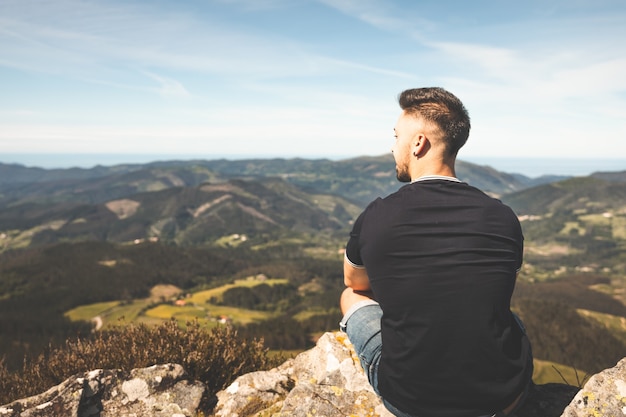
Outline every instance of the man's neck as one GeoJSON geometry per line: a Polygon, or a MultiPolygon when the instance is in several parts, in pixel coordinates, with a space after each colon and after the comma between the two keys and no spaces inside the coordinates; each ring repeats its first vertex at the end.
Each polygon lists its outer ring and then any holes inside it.
{"type": "Polygon", "coordinates": [[[454,168],[454,164],[434,163],[426,163],[422,164],[416,164],[411,172],[411,181],[414,181],[422,177],[429,176],[457,177],[454,168]]]}

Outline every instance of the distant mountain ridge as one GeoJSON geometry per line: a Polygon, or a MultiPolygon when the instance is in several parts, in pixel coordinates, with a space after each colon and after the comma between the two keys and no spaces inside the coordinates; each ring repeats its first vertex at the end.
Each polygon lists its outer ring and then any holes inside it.
{"type": "MultiPolygon", "coordinates": [[[[118,242],[155,238],[180,245],[207,244],[233,234],[256,236],[266,234],[286,233],[311,235],[324,231],[331,233],[348,227],[349,223],[373,199],[388,195],[403,185],[396,180],[393,157],[386,155],[377,157],[361,157],[338,161],[327,160],[281,159],[163,161],[145,164],[132,164],[107,167],[60,169],[27,168],[19,165],[0,164],[0,230],[5,236],[0,242],[4,249],[69,241],[96,240],[118,242]]],[[[458,161],[457,171],[459,178],[494,195],[499,195],[524,189],[538,181],[521,176],[501,173],[491,168],[458,161]]]]}
{"type": "Polygon", "coordinates": [[[626,189],[624,185],[626,181],[626,171],[611,173],[597,173],[587,177],[580,177],[559,181],[509,193],[505,198],[507,203],[515,207],[519,214],[542,214],[550,212],[567,210],[571,211],[580,210],[618,210],[622,208],[626,197],[626,189]]]}
{"type": "MultiPolygon", "coordinates": [[[[58,169],[29,168],[21,165],[0,163],[0,204],[4,204],[46,199],[50,201],[79,201],[97,203],[145,191],[154,191],[176,186],[196,186],[204,182],[223,181],[234,178],[255,179],[267,177],[278,177],[305,189],[326,193],[333,193],[362,204],[395,191],[400,186],[395,177],[393,158],[389,155],[373,157],[360,157],[336,161],[325,159],[287,159],[213,160],[165,161],[142,164],[125,164],[106,167],[58,169]]],[[[457,165],[457,174],[459,178],[487,192],[497,195],[513,192],[536,185],[565,178],[551,176],[532,179],[519,174],[508,174],[497,171],[490,167],[459,161],[457,165]]]]}

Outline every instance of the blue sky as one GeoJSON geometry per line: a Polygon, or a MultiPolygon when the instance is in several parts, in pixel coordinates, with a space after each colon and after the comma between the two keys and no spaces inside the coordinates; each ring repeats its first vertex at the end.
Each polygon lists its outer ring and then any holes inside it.
{"type": "Polygon", "coordinates": [[[442,86],[462,98],[472,117],[472,133],[460,157],[626,158],[626,2],[622,0],[483,1],[313,0],[201,0],[178,1],[0,0],[0,162],[3,154],[35,153],[160,154],[165,156],[190,155],[338,157],[389,153],[398,112],[397,93],[411,87],[442,86]]]}

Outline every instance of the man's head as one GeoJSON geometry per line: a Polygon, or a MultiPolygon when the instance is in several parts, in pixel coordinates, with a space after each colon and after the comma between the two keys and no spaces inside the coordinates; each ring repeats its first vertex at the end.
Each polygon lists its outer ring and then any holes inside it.
{"type": "Polygon", "coordinates": [[[438,87],[404,90],[399,97],[399,104],[403,111],[409,115],[422,119],[426,122],[432,124],[439,130],[440,138],[445,144],[446,156],[453,158],[468,139],[470,128],[470,121],[469,114],[460,100],[450,92],[438,87]]]}
{"type": "Polygon", "coordinates": [[[399,95],[399,104],[403,111],[396,126],[396,143],[393,150],[396,161],[399,180],[405,182],[411,181],[409,166],[413,157],[418,158],[430,152],[430,157],[436,157],[445,163],[453,165],[458,151],[466,143],[470,129],[470,119],[467,111],[462,103],[456,96],[441,88],[433,87],[406,90],[399,95]]]}

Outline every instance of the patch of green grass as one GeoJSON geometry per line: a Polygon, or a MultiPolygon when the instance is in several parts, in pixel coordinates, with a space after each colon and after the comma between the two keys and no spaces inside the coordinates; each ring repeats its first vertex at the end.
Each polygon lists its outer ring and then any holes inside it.
{"type": "Polygon", "coordinates": [[[215,317],[209,317],[208,312],[205,308],[193,306],[194,305],[178,306],[166,304],[161,304],[149,310],[135,320],[147,324],[156,324],[167,321],[174,318],[179,324],[179,326],[184,327],[186,323],[196,321],[203,327],[212,327],[217,321],[215,317]]]}
{"type": "Polygon", "coordinates": [[[191,305],[187,306],[178,306],[167,304],[161,304],[144,312],[146,316],[166,320],[173,318],[177,318],[186,317],[191,321],[196,318],[199,319],[207,317],[207,309],[196,307],[191,305]]]}
{"type": "Polygon", "coordinates": [[[192,305],[178,306],[166,304],[161,304],[146,311],[144,315],[151,318],[162,320],[167,320],[174,318],[179,321],[183,322],[195,319],[203,320],[217,321],[224,317],[231,321],[241,324],[248,324],[254,322],[266,320],[274,316],[274,314],[270,312],[257,311],[225,306],[220,306],[207,303],[201,305],[192,305]]]}
{"type": "Polygon", "coordinates": [[[105,325],[110,324],[112,325],[120,321],[124,321],[129,323],[134,321],[148,305],[148,301],[137,300],[127,304],[124,304],[112,309],[103,316],[100,316],[103,318],[105,325]]]}
{"type": "Polygon", "coordinates": [[[2,247],[2,251],[7,250],[24,248],[29,246],[31,242],[32,234],[27,233],[19,230],[11,230],[3,233],[2,247]]]}
{"type": "Polygon", "coordinates": [[[150,309],[145,312],[145,315],[149,317],[161,319],[166,320],[173,317],[185,307],[179,307],[171,305],[165,304],[160,304],[155,307],[150,309]]]}
{"type": "Polygon", "coordinates": [[[102,302],[88,305],[80,306],[66,312],[64,315],[73,321],[89,321],[95,317],[104,313],[119,305],[121,301],[110,301],[108,302],[102,302]]]}
{"type": "Polygon", "coordinates": [[[579,220],[587,224],[599,226],[606,226],[610,225],[611,219],[607,217],[602,214],[588,214],[586,215],[582,215],[578,217],[579,220]]]}
{"type": "Polygon", "coordinates": [[[589,288],[599,292],[613,296],[615,293],[616,288],[609,284],[596,284],[589,286],[589,288]]]}
{"type": "Polygon", "coordinates": [[[146,184],[142,187],[139,189],[142,191],[152,192],[156,191],[160,191],[169,188],[170,186],[166,184],[161,181],[154,181],[146,184]]]}
{"type": "Polygon", "coordinates": [[[188,300],[189,302],[201,305],[206,303],[213,298],[219,301],[221,301],[223,293],[229,289],[237,287],[247,287],[251,288],[261,284],[266,284],[272,286],[282,284],[288,284],[289,280],[287,279],[269,279],[263,280],[251,278],[249,279],[243,279],[237,280],[232,284],[228,284],[215,288],[194,293],[188,300]]]}
{"type": "Polygon", "coordinates": [[[237,286],[253,287],[261,284],[265,284],[270,286],[279,285],[284,285],[289,283],[289,279],[280,279],[276,278],[268,279],[260,279],[253,277],[250,278],[235,280],[234,285],[237,286]]]}
{"type": "Polygon", "coordinates": [[[222,247],[236,247],[247,241],[248,239],[246,235],[234,234],[224,236],[220,238],[215,241],[215,245],[222,247]]]}
{"type": "Polygon", "coordinates": [[[56,220],[36,226],[30,229],[22,230],[12,230],[4,232],[4,239],[0,242],[2,246],[0,249],[4,250],[25,248],[30,246],[32,238],[35,234],[45,230],[57,230],[67,223],[65,220],[56,220]]]}
{"type": "Polygon", "coordinates": [[[200,305],[207,303],[211,299],[221,300],[224,292],[229,289],[237,286],[233,284],[228,284],[215,288],[201,291],[191,294],[191,296],[187,301],[193,303],[200,305]]]}
{"type": "Polygon", "coordinates": [[[626,217],[622,216],[614,216],[612,219],[612,234],[613,238],[617,240],[617,239],[626,240],[626,217]]]}
{"type": "Polygon", "coordinates": [[[263,321],[268,319],[274,317],[275,313],[260,311],[243,309],[234,307],[211,305],[213,304],[207,304],[207,308],[209,311],[210,317],[216,317],[218,318],[223,316],[228,318],[237,323],[244,324],[250,324],[248,323],[263,321]]]}
{"type": "Polygon", "coordinates": [[[136,320],[140,315],[149,305],[149,301],[145,300],[136,300],[129,303],[123,303],[119,301],[104,302],[81,306],[75,308],[65,313],[67,317],[74,321],[90,321],[98,315],[102,319],[102,328],[109,328],[118,325],[120,322],[125,323],[130,323],[136,320]]]}
{"type": "Polygon", "coordinates": [[[534,365],[533,380],[535,384],[558,383],[565,383],[569,385],[582,387],[590,375],[588,375],[585,371],[577,370],[568,366],[548,361],[534,359],[534,365]]]}
{"type": "Polygon", "coordinates": [[[575,232],[580,236],[585,234],[585,229],[581,226],[579,222],[566,222],[563,228],[559,233],[561,235],[569,236],[570,235],[574,232],[575,232]]]}
{"type": "Polygon", "coordinates": [[[251,247],[251,249],[256,250],[266,250],[277,247],[291,245],[297,246],[304,245],[309,242],[302,238],[283,238],[283,239],[272,241],[267,242],[262,244],[258,244],[251,247]]]}

